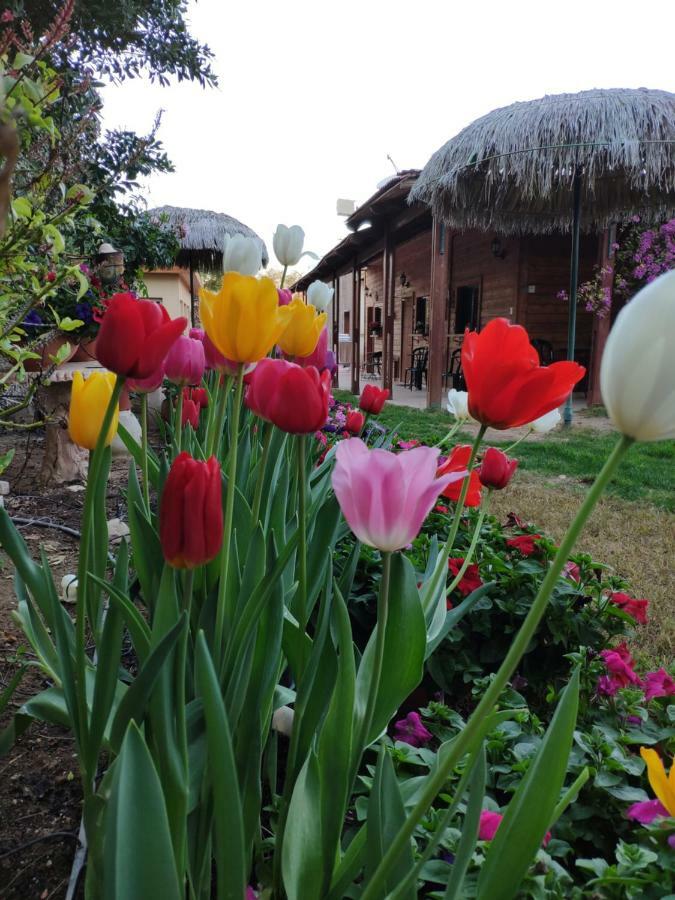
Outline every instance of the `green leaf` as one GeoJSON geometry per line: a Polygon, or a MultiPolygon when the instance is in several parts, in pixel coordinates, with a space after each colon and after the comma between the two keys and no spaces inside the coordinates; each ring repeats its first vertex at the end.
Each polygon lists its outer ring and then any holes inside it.
{"type": "Polygon", "coordinates": [[[115,764],[110,796],[105,812],[104,821],[103,900],[147,900],[151,897],[160,897],[164,900],[181,900],[185,893],[179,882],[173,852],[165,803],[158,775],[148,748],[137,726],[130,722],[119,755],[115,764]]]}
{"type": "Polygon", "coordinates": [[[112,603],[122,610],[127,627],[136,653],[140,663],[145,662],[150,651],[151,635],[149,627],[128,596],[119,590],[112,584],[95,576],[90,576],[92,581],[100,585],[107,593],[112,603]]]}
{"type": "Polygon", "coordinates": [[[198,690],[202,698],[206,729],[208,760],[207,772],[213,788],[213,801],[215,824],[215,856],[217,871],[217,900],[242,900],[246,887],[246,868],[241,803],[230,730],[217,676],[207,646],[204,634],[201,630],[197,638],[196,661],[196,673],[198,690]]]}
{"type": "MultiPolygon", "coordinates": [[[[142,447],[122,424],[118,422],[118,429],[117,434],[127,450],[131,455],[134,462],[140,467],[142,466],[142,447]]],[[[148,456],[148,471],[150,484],[156,489],[158,488],[159,478],[159,462],[155,453],[149,447],[148,456]]],[[[138,482],[137,474],[136,481],[138,482]]]]}
{"type": "Polygon", "coordinates": [[[520,884],[542,843],[558,801],[567,768],[577,714],[580,672],[577,667],[561,697],[550,725],[537,752],[511,800],[489,849],[478,880],[478,900],[511,900],[516,894],[520,884]]]}
{"type": "MultiPolygon", "coordinates": [[[[392,555],[388,620],[387,624],[381,682],[371,728],[366,738],[366,746],[380,735],[400,705],[418,685],[422,679],[426,639],[426,628],[413,567],[408,559],[399,552],[392,555]]],[[[371,679],[377,630],[376,626],[364,651],[358,671],[356,689],[356,713],[359,724],[363,721],[371,679]]],[[[354,748],[359,753],[361,748],[354,748]]]]}
{"type": "Polygon", "coordinates": [[[321,824],[315,817],[320,804],[320,780],[318,762],[315,752],[310,751],[296,781],[290,803],[282,849],[282,874],[288,900],[318,900],[321,896],[322,874],[323,869],[321,824]]]}
{"type": "Polygon", "coordinates": [[[480,817],[485,792],[486,772],[486,764],[485,749],[484,744],[478,751],[471,776],[469,799],[465,816],[462,827],[462,831],[444,896],[444,900],[460,900],[463,894],[463,887],[464,879],[470,863],[476,843],[479,829],[480,817]]]}
{"type": "MultiPolygon", "coordinates": [[[[367,828],[366,842],[367,846],[365,885],[366,886],[392,841],[406,820],[405,810],[390,755],[382,742],[379,752],[378,762],[368,803],[367,828]]],[[[411,844],[409,842],[395,863],[388,872],[384,882],[373,896],[378,900],[382,900],[402,882],[414,864],[411,844]]],[[[402,900],[415,900],[416,894],[413,884],[402,896],[402,900]]]]}
{"type": "MultiPolygon", "coordinates": [[[[447,611],[444,622],[440,629],[434,634],[429,634],[425,657],[428,658],[437,648],[447,635],[473,607],[476,603],[486,595],[494,586],[494,581],[483,585],[469,595],[456,607],[447,611]]],[[[445,592],[443,588],[441,601],[445,604],[445,592]]]]}
{"type": "Polygon", "coordinates": [[[15,453],[15,449],[13,448],[0,456],[0,475],[5,472],[10,465],[13,459],[15,453]]]}

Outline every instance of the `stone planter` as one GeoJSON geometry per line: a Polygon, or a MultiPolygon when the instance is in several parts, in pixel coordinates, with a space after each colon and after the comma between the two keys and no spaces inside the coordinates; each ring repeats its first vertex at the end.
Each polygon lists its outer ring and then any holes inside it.
{"type": "Polygon", "coordinates": [[[74,362],[91,362],[96,360],[96,348],[97,336],[91,338],[82,340],[79,345],[74,355],[70,360],[74,362]]]}

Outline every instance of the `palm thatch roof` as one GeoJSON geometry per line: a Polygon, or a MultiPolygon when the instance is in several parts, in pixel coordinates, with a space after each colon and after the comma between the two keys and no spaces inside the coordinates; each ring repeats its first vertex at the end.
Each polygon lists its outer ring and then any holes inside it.
{"type": "Polygon", "coordinates": [[[504,233],[544,233],[569,230],[572,218],[572,187],[576,173],[581,175],[582,227],[586,230],[601,229],[637,214],[647,221],[657,221],[675,215],[675,93],[641,88],[596,90],[550,96],[497,109],[471,123],[432,156],[411,191],[409,202],[424,202],[450,226],[459,229],[476,228],[504,233]]]}
{"type": "Polygon", "coordinates": [[[185,268],[189,268],[191,256],[194,268],[203,270],[220,271],[222,266],[224,236],[239,234],[256,239],[261,244],[263,266],[268,266],[269,256],[265,243],[251,228],[229,215],[208,210],[177,207],[166,205],[149,210],[149,214],[158,217],[165,217],[170,224],[181,228],[180,239],[181,249],[176,260],[176,265],[185,268]]]}

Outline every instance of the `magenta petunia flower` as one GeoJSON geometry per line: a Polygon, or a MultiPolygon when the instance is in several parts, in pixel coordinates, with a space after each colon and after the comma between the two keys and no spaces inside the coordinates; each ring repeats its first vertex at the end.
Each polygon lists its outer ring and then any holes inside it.
{"type": "Polygon", "coordinates": [[[646,673],[643,682],[645,690],[645,699],[648,701],[657,697],[671,696],[675,695],[675,681],[664,668],[660,668],[658,671],[646,673]]]}
{"type": "Polygon", "coordinates": [[[345,518],[351,529],[359,540],[382,551],[394,551],[404,548],[413,541],[441,492],[452,482],[465,479],[466,470],[436,478],[436,472],[439,449],[420,446],[399,455],[380,449],[369,450],[360,438],[352,438],[339,443],[336,453],[336,463],[332,476],[333,489],[345,518]]]}
{"type": "Polygon", "coordinates": [[[424,746],[433,737],[423,724],[420,715],[416,712],[412,711],[403,719],[397,721],[394,725],[394,740],[407,743],[412,746],[417,747],[424,746]]]}
{"type": "MultiPolygon", "coordinates": [[[[483,809],[480,815],[478,837],[479,840],[488,841],[493,839],[503,818],[502,813],[483,809]]],[[[549,830],[544,837],[542,842],[542,846],[546,847],[551,839],[551,833],[549,830]]]]}
{"type": "Polygon", "coordinates": [[[659,799],[653,799],[652,800],[636,802],[626,810],[626,816],[643,824],[651,824],[657,817],[668,817],[669,813],[659,799]]]}

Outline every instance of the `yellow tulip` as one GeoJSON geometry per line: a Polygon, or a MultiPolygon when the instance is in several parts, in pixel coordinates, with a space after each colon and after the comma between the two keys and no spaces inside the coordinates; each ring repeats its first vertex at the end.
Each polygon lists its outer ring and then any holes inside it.
{"type": "Polygon", "coordinates": [[[313,353],[326,320],[326,313],[318,314],[315,307],[304,303],[301,298],[295,297],[286,308],[291,315],[290,322],[277,342],[284,353],[290,356],[306,357],[313,353]]]}
{"type": "MultiPolygon", "coordinates": [[[[93,372],[85,381],[81,371],[75,371],[73,379],[68,424],[69,434],[73,442],[84,448],[91,450],[95,448],[108,404],[112,395],[116,377],[112,372],[93,372]]],[[[110,445],[117,431],[119,412],[119,408],[115,411],[106,441],[106,446],[110,445]]]]}
{"type": "Polygon", "coordinates": [[[200,290],[200,316],[205,332],[218,350],[228,359],[236,363],[254,363],[265,357],[275,344],[290,319],[289,307],[279,307],[277,290],[271,279],[247,276],[234,272],[226,272],[223,278],[220,290],[216,293],[204,289],[200,290]]]}
{"type": "Polygon", "coordinates": [[[655,794],[671,816],[675,817],[675,761],[671,766],[669,775],[666,775],[664,764],[657,752],[652,749],[641,747],[640,752],[647,766],[649,782],[655,794]]]}

